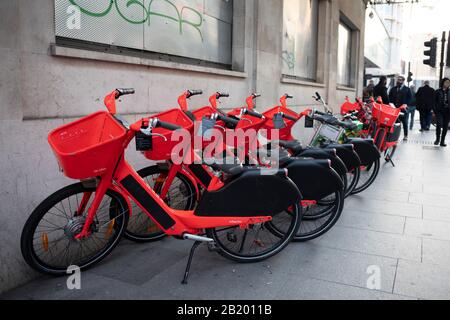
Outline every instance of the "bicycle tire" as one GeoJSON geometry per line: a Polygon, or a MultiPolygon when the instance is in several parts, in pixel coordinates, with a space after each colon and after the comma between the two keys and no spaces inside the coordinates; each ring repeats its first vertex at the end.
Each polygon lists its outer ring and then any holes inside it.
{"type": "Polygon", "coordinates": [[[349,182],[348,183],[344,193],[345,197],[346,198],[350,196],[357,186],[360,178],[361,171],[360,167],[356,167],[352,172],[347,173],[347,178],[349,182]],[[350,179],[348,179],[348,175],[350,175],[353,177],[350,179]]]}
{"type": "MultiPolygon", "coordinates": [[[[275,235],[271,228],[274,228],[270,225],[274,222],[265,223],[264,226],[274,237],[277,237],[281,240],[274,246],[270,250],[266,250],[261,253],[253,255],[245,255],[235,252],[225,245],[219,238],[217,231],[220,228],[208,229],[206,231],[207,236],[215,241],[215,244],[218,254],[230,260],[242,263],[254,263],[268,259],[279,253],[291,242],[297,231],[301,223],[302,217],[302,208],[297,204],[292,206],[292,210],[290,211],[289,215],[293,217],[286,232],[282,234],[275,235]]],[[[245,245],[245,238],[243,242],[245,245]]]]}
{"type": "MultiPolygon", "coordinates": [[[[323,224],[311,231],[307,232],[302,231],[304,226],[308,223],[308,219],[303,219],[302,225],[300,226],[299,230],[292,240],[295,242],[305,242],[310,241],[319,237],[326,233],[336,224],[340,217],[342,213],[344,206],[345,198],[343,189],[342,191],[337,191],[335,197],[336,201],[332,211],[328,215],[316,220],[326,219],[323,224]]],[[[307,212],[305,212],[303,216],[307,216],[307,212]]]]}
{"type": "Polygon", "coordinates": [[[373,162],[374,170],[369,178],[364,184],[360,185],[358,184],[352,193],[352,195],[355,195],[360,193],[368,189],[376,180],[378,176],[380,169],[381,164],[380,163],[380,159],[377,159],[374,163],[373,162]]]}
{"type": "MultiPolygon", "coordinates": [[[[70,197],[87,192],[95,192],[95,188],[88,188],[83,186],[82,183],[76,183],[68,186],[57,191],[51,195],[37,206],[26,222],[22,231],[21,238],[21,251],[24,259],[30,267],[44,274],[57,275],[66,275],[68,266],[76,264],[81,270],[85,270],[104,259],[114,248],[119,243],[127,224],[129,215],[127,203],[123,196],[117,192],[109,189],[106,193],[112,200],[117,201],[118,207],[121,213],[112,218],[111,215],[111,202],[109,206],[109,218],[111,219],[110,224],[115,231],[108,241],[107,245],[85,261],[81,263],[71,261],[68,265],[52,266],[42,260],[43,256],[39,258],[34,247],[35,234],[36,230],[39,226],[39,224],[50,211],[63,201],[67,200],[70,208],[70,197]]],[[[57,240],[51,246],[54,248],[66,235],[66,229],[58,228],[50,232],[63,231],[64,235],[57,240]]],[[[69,239],[67,246],[72,242],[82,246],[82,241],[88,240],[94,233],[93,231],[92,235],[84,240],[75,240],[69,239]]],[[[48,238],[47,241],[47,248],[44,247],[44,251],[51,251],[48,246],[48,238]]],[[[63,217],[61,212],[61,217],[69,220],[69,216],[63,217]]],[[[66,248],[68,256],[70,250],[66,248]]],[[[66,228],[70,223],[68,221],[66,228]]],[[[42,232],[47,236],[46,232],[42,232]]],[[[69,213],[72,213],[70,209],[69,213]]]]}

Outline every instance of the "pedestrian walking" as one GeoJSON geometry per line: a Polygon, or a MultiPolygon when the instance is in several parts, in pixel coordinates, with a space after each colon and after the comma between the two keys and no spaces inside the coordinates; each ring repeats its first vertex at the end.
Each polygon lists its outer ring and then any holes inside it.
{"type": "MultiPolygon", "coordinates": [[[[397,78],[396,86],[390,89],[389,96],[390,103],[394,104],[398,108],[404,105],[409,105],[411,98],[411,89],[404,85],[405,79],[402,75],[397,78]]],[[[408,118],[406,115],[402,120],[403,127],[404,133],[404,141],[408,140],[408,132],[409,134],[408,125],[408,118]]]]}
{"type": "Polygon", "coordinates": [[[373,92],[373,96],[376,101],[380,96],[382,98],[383,104],[389,105],[388,104],[390,103],[388,95],[387,82],[387,77],[383,76],[381,76],[379,80],[379,83],[374,87],[373,92]]]}
{"type": "Polygon", "coordinates": [[[435,101],[435,106],[434,111],[436,116],[437,126],[435,146],[440,144],[441,147],[447,147],[446,142],[446,137],[448,129],[450,122],[450,109],[449,98],[450,78],[444,78],[441,82],[440,89],[436,90],[435,101]]]}
{"type": "Polygon", "coordinates": [[[421,127],[420,132],[429,131],[431,126],[432,120],[432,111],[434,107],[435,101],[435,90],[430,87],[430,81],[425,81],[423,86],[417,91],[416,98],[416,107],[420,114],[420,121],[421,127]]]}
{"type": "Polygon", "coordinates": [[[363,97],[364,101],[369,101],[370,99],[370,98],[374,97],[374,86],[375,88],[374,81],[372,80],[370,80],[367,87],[363,89],[363,97]]]}

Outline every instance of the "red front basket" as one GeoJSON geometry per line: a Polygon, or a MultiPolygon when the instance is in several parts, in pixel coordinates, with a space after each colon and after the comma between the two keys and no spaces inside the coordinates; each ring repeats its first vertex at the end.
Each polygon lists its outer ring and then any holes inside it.
{"type": "Polygon", "coordinates": [[[102,175],[109,169],[114,166],[117,161],[118,156],[123,148],[123,143],[126,137],[126,129],[121,125],[107,112],[102,111],[90,115],[83,118],[60,127],[52,131],[48,137],[48,141],[65,175],[70,178],[75,179],[85,179],[102,175]]]}
{"type": "MultiPolygon", "coordinates": [[[[157,135],[153,136],[152,141],[152,150],[144,152],[145,158],[156,161],[170,160],[172,156],[172,151],[174,147],[178,145],[181,141],[172,141],[172,135],[174,131],[168,130],[160,127],[158,128],[154,128],[152,132],[157,135]],[[164,138],[158,135],[164,136],[164,138]]],[[[193,127],[193,122],[184,112],[177,108],[153,116],[151,117],[157,118],[162,121],[178,126],[190,132],[193,127]]]]}
{"type": "Polygon", "coordinates": [[[373,106],[372,112],[372,116],[375,120],[380,126],[393,127],[397,120],[401,112],[401,109],[396,108],[389,105],[374,103],[373,106]]]}
{"type": "Polygon", "coordinates": [[[294,118],[299,118],[299,115],[293,111],[287,108],[279,107],[275,107],[263,113],[267,120],[264,124],[263,129],[267,130],[267,140],[273,140],[273,133],[277,132],[279,137],[276,137],[276,140],[291,140],[292,138],[291,134],[293,126],[297,123],[291,120],[284,119],[284,123],[286,124],[286,128],[276,129],[273,120],[276,114],[282,112],[285,114],[294,118]],[[275,129],[277,131],[271,131],[275,129]]]}

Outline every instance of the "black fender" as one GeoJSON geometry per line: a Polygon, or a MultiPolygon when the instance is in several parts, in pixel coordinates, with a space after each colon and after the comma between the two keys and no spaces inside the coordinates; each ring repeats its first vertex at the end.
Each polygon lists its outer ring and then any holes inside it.
{"type": "Polygon", "coordinates": [[[379,159],[380,159],[381,155],[379,150],[374,143],[373,139],[364,139],[354,138],[347,141],[354,146],[354,150],[358,155],[360,159],[363,166],[368,166],[372,164],[379,159]]]}
{"type": "Polygon", "coordinates": [[[231,180],[220,189],[216,191],[205,191],[195,211],[195,216],[222,217],[242,217],[265,216],[274,216],[284,211],[292,205],[301,203],[302,195],[293,181],[286,176],[285,169],[279,170],[273,174],[262,174],[260,169],[250,169],[245,171],[240,175],[231,180]]]}
{"type": "Polygon", "coordinates": [[[358,155],[354,150],[354,146],[351,144],[333,144],[335,143],[328,145],[324,148],[327,149],[334,148],[339,158],[343,159],[342,160],[345,164],[347,168],[347,171],[350,172],[357,168],[361,166],[361,161],[358,155]]]}
{"type": "Polygon", "coordinates": [[[293,158],[291,162],[287,166],[289,176],[299,189],[302,194],[304,200],[320,200],[338,191],[343,190],[344,185],[342,180],[336,171],[331,168],[328,160],[316,160],[293,158]]]}
{"type": "Polygon", "coordinates": [[[299,153],[295,155],[296,157],[311,158],[321,160],[331,160],[331,166],[340,176],[345,175],[348,171],[346,166],[342,159],[337,156],[336,150],[332,148],[328,149],[309,148],[303,150],[299,153]]]}

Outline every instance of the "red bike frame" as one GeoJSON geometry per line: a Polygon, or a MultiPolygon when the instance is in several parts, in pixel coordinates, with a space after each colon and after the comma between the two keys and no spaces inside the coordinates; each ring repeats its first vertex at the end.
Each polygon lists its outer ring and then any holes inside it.
{"type": "MultiPolygon", "coordinates": [[[[198,235],[203,233],[205,229],[221,227],[233,227],[238,226],[244,229],[253,224],[268,222],[272,220],[271,216],[239,217],[204,217],[196,216],[193,211],[183,211],[170,208],[156,192],[143,180],[126,160],[124,151],[132,140],[135,138],[135,133],[140,132],[143,121],[147,123],[151,122],[152,118],[138,120],[126,130],[126,134],[123,140],[122,149],[118,154],[105,154],[101,157],[108,157],[115,160],[115,166],[104,168],[101,175],[95,194],[93,201],[88,210],[87,218],[82,230],[76,237],[78,239],[90,236],[90,227],[93,222],[98,208],[107,190],[112,189],[133,200],[167,235],[178,236],[182,236],[187,233],[198,235]]],[[[107,117],[111,117],[114,121],[118,121],[114,116],[116,111],[115,102],[118,93],[114,91],[105,98],[105,103],[110,113],[104,112],[107,117]]],[[[207,187],[210,191],[220,189],[223,185],[222,181],[217,177],[213,177],[207,187]]],[[[93,193],[85,193],[78,209],[85,208],[93,193]]],[[[175,171],[181,169],[175,165],[169,174],[173,179],[175,171]]]]}

